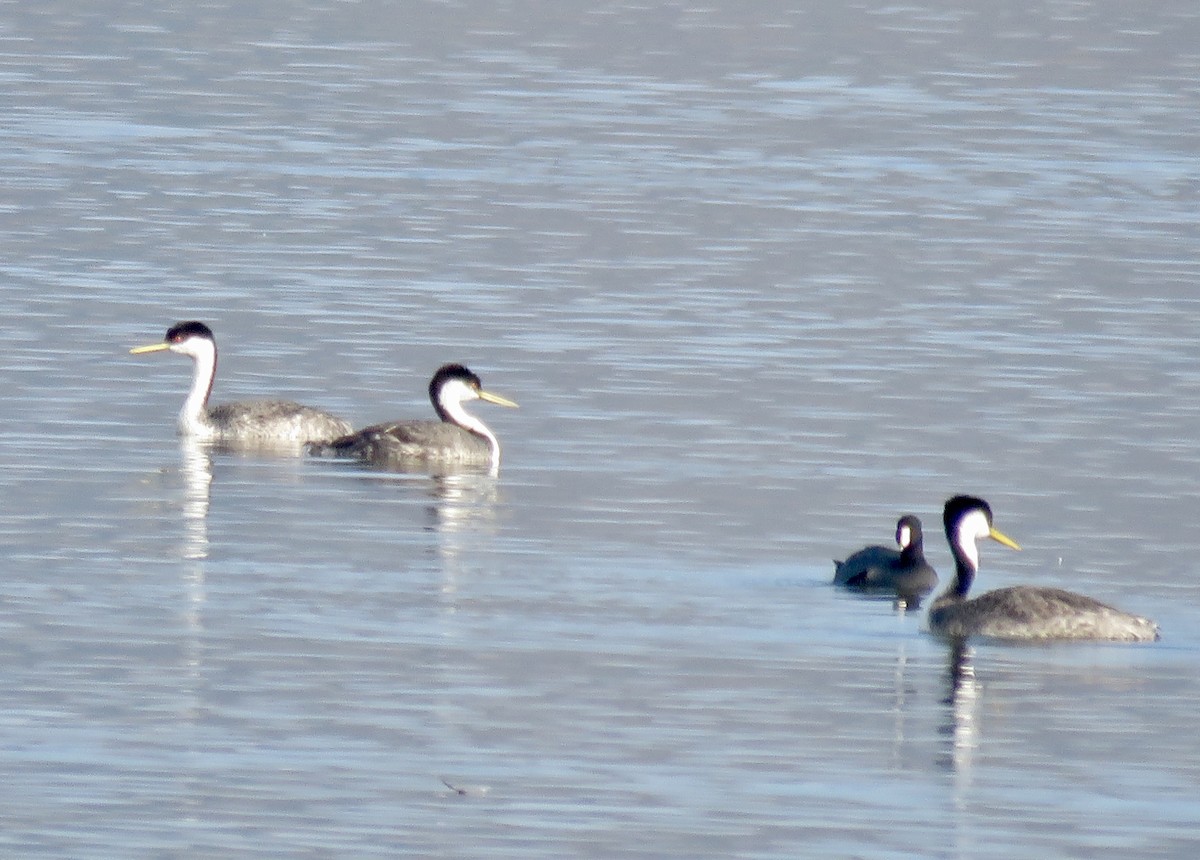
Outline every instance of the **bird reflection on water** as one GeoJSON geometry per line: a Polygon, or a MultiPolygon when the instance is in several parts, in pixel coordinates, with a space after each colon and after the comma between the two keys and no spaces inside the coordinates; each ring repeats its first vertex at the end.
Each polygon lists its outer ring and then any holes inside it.
{"type": "Polygon", "coordinates": [[[942,730],[949,745],[942,759],[943,764],[956,773],[965,775],[969,771],[973,754],[978,745],[979,737],[978,715],[981,687],[977,679],[972,661],[972,650],[965,640],[960,639],[950,643],[946,677],[947,690],[942,702],[947,706],[947,721],[942,730]]]}

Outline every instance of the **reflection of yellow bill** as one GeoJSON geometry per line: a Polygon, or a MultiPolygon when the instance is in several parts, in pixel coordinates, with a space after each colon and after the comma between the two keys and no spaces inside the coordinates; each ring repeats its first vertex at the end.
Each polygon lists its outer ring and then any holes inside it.
{"type": "Polygon", "coordinates": [[[1014,550],[1020,550],[1021,548],[1016,542],[997,529],[993,527],[990,530],[988,537],[1014,550]]]}
{"type": "Polygon", "coordinates": [[[518,404],[501,396],[480,389],[478,393],[479,398],[487,402],[511,408],[518,408],[518,404]]]}

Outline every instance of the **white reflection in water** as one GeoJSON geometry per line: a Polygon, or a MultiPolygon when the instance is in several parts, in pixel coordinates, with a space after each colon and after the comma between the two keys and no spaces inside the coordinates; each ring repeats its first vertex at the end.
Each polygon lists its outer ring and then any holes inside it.
{"type": "Polygon", "coordinates": [[[212,447],[191,437],[182,437],[180,441],[181,473],[184,479],[182,513],[184,542],[180,572],[186,603],[182,614],[185,628],[182,638],[183,660],[186,674],[185,693],[188,704],[181,715],[190,725],[199,719],[203,711],[199,692],[203,682],[203,657],[204,613],[206,601],[206,566],[209,553],[208,519],[213,478],[212,447]]]}
{"type": "Polygon", "coordinates": [[[973,758],[979,744],[979,726],[978,722],[981,688],[972,663],[972,653],[965,641],[955,641],[950,646],[946,680],[949,690],[943,702],[947,707],[945,714],[946,722],[942,729],[943,741],[946,747],[942,756],[942,766],[949,768],[953,775],[954,834],[958,856],[971,856],[976,842],[970,805],[973,773],[973,758]]]}
{"type": "Polygon", "coordinates": [[[450,597],[457,592],[463,556],[479,534],[495,532],[498,493],[497,480],[493,474],[466,471],[431,475],[429,492],[433,500],[427,507],[427,515],[431,530],[437,535],[436,549],[443,571],[442,594],[450,597]]]}
{"type": "Polygon", "coordinates": [[[209,552],[208,517],[213,476],[211,447],[191,437],[183,437],[180,444],[181,462],[181,473],[184,479],[183,520],[184,536],[182,558],[192,560],[207,558],[209,552]]]}
{"type": "Polygon", "coordinates": [[[908,665],[906,643],[901,641],[897,652],[894,676],[894,712],[893,759],[897,764],[902,760],[903,752],[906,742],[906,716],[909,710],[908,704],[908,689],[906,677],[906,672],[908,665]]]}
{"type": "Polygon", "coordinates": [[[948,707],[946,714],[948,721],[943,731],[949,746],[943,761],[956,774],[956,788],[962,791],[969,787],[972,759],[979,742],[978,713],[981,689],[972,664],[972,651],[965,642],[953,642],[950,647],[947,679],[949,690],[944,702],[948,707]]]}

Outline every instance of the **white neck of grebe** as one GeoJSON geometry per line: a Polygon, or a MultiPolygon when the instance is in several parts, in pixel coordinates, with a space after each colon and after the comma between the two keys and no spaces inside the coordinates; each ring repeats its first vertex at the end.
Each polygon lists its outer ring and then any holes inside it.
{"type": "Polygon", "coordinates": [[[191,388],[178,416],[178,426],[181,434],[189,436],[206,437],[212,434],[212,428],[207,413],[207,403],[213,386],[217,362],[217,350],[214,342],[206,338],[193,337],[171,346],[171,351],[190,357],[193,361],[194,371],[191,388]]]}
{"type": "Polygon", "coordinates": [[[990,535],[991,527],[985,512],[976,509],[967,512],[958,523],[951,541],[953,554],[956,564],[956,580],[953,589],[959,596],[965,597],[979,569],[979,554],[978,541],[990,535]]]}
{"type": "Polygon", "coordinates": [[[465,401],[479,399],[478,393],[467,384],[457,379],[450,379],[443,385],[438,394],[438,403],[443,419],[455,424],[486,439],[491,450],[491,465],[493,470],[497,469],[500,461],[500,446],[497,438],[482,420],[467,411],[463,405],[465,401]]]}

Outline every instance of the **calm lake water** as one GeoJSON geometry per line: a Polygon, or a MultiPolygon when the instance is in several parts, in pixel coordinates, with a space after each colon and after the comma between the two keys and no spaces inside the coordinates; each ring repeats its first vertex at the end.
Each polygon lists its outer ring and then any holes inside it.
{"type": "Polygon", "coordinates": [[[1,847],[11,857],[1187,857],[1200,851],[1199,671],[1200,173],[1200,11],[1194,3],[841,4],[806,12],[789,3],[236,3],[82,4],[50,0],[0,9],[0,271],[0,475],[1,847]],[[366,422],[431,415],[424,388],[438,364],[461,360],[522,409],[478,408],[505,444],[500,476],[395,474],[305,458],[212,451],[178,441],[173,424],[191,373],[182,357],[126,353],[190,317],[210,323],[222,348],[216,400],[282,394],[366,422]],[[985,546],[980,587],[1029,582],[1073,588],[1159,620],[1164,640],[1151,646],[975,647],[959,659],[924,630],[922,615],[832,590],[832,558],[889,537],[900,512],[924,517],[929,557],[946,580],[953,569],[940,529],[941,502],[956,491],[984,495],[1023,553],[985,546]]]}

